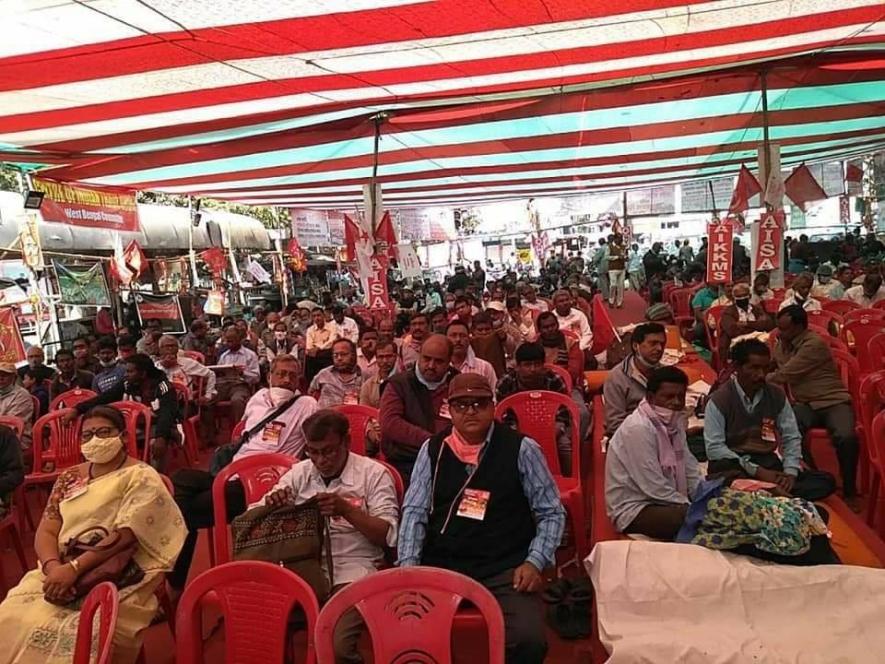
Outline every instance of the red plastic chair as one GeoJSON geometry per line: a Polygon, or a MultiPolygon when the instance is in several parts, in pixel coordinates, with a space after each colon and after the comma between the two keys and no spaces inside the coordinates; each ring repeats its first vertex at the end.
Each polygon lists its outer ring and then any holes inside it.
{"type": "Polygon", "coordinates": [[[94,660],[90,658],[93,639],[93,623],[96,612],[100,612],[96,664],[108,664],[112,657],[113,638],[116,627],[119,605],[119,598],[117,589],[112,582],[104,582],[95,586],[89,593],[81,606],[74,654],[72,664],[89,664],[94,660]]]}
{"type": "Polygon", "coordinates": [[[33,420],[35,421],[43,414],[40,401],[36,395],[30,394],[33,408],[33,420]]]}
{"type": "MultiPolygon", "coordinates": [[[[877,491],[875,494],[871,493],[870,499],[868,521],[870,525],[874,525],[875,517],[879,510],[879,502],[878,489],[881,483],[882,474],[883,470],[882,465],[883,451],[881,447],[885,442],[885,411],[881,411],[875,415],[872,421],[871,432],[871,446],[876,448],[876,457],[878,460],[878,465],[875,469],[874,481],[878,478],[878,484],[873,484],[877,491]]],[[[885,530],[885,523],[880,523],[878,531],[880,538],[885,530]]]]}
{"type": "Polygon", "coordinates": [[[783,297],[773,297],[762,302],[763,310],[770,314],[775,314],[779,311],[784,299],[783,297]]]}
{"type": "Polygon", "coordinates": [[[845,323],[855,320],[867,319],[875,321],[881,321],[885,320],[885,310],[872,308],[858,308],[847,313],[843,318],[845,323]]]}
{"type": "MultiPolygon", "coordinates": [[[[0,538],[8,534],[8,539],[15,551],[23,575],[28,572],[29,567],[22,544],[23,520],[23,509],[27,508],[23,502],[24,494],[20,487],[13,494],[11,508],[7,514],[0,519],[0,538]]],[[[9,589],[5,583],[6,576],[4,568],[4,557],[0,555],[0,590],[4,595],[9,589]]]]}
{"type": "Polygon", "coordinates": [[[153,413],[150,407],[144,404],[133,401],[120,401],[110,404],[123,415],[126,423],[126,435],[127,453],[134,458],[139,458],[138,432],[140,427],[144,434],[144,442],[143,461],[150,462],[150,439],[153,413]]]}
{"type": "Polygon", "coordinates": [[[404,499],[405,487],[404,482],[401,475],[397,469],[386,461],[376,458],[374,460],[383,465],[390,473],[392,477],[398,502],[401,507],[404,499]]]}
{"type": "Polygon", "coordinates": [[[55,397],[49,405],[49,412],[64,408],[72,408],[83,402],[87,401],[97,396],[97,393],[91,390],[79,388],[75,388],[59,395],[55,397]]]}
{"type": "Polygon", "coordinates": [[[695,292],[695,288],[681,288],[670,291],[669,298],[669,303],[674,313],[674,320],[680,331],[684,335],[683,330],[690,328],[694,325],[695,319],[691,305],[695,292]]]}
{"type": "Polygon", "coordinates": [[[873,434],[873,419],[880,412],[885,409],[885,370],[879,370],[864,376],[859,385],[858,408],[860,415],[857,428],[860,440],[866,452],[866,459],[869,466],[869,499],[867,517],[867,522],[871,527],[874,523],[879,509],[879,497],[881,482],[885,472],[885,460],[873,434]]]}
{"type": "Polygon", "coordinates": [[[844,323],[843,317],[835,312],[826,309],[806,311],[806,313],[810,324],[815,324],[828,330],[829,331],[834,323],[837,334],[840,330],[844,323]]]}
{"type": "Polygon", "coordinates": [[[874,309],[881,310],[885,310],[885,300],[881,300],[873,304],[872,308],[874,309]]]}
{"type": "Polygon", "coordinates": [[[822,309],[835,313],[843,317],[850,312],[861,307],[857,304],[848,300],[831,300],[823,301],[822,299],[822,309]]]}
{"type": "Polygon", "coordinates": [[[235,440],[244,433],[245,429],[245,420],[241,420],[235,424],[231,432],[231,441],[235,440]]]}
{"type": "Polygon", "coordinates": [[[869,343],[871,339],[885,330],[885,320],[870,318],[865,316],[858,319],[847,319],[841,331],[842,340],[857,357],[864,374],[874,369],[873,359],[869,353],[869,343]]]}
{"type": "Polygon", "coordinates": [[[335,627],[343,613],[354,607],[362,615],[371,638],[374,662],[452,662],[451,635],[454,618],[460,604],[466,600],[479,610],[487,626],[488,662],[492,664],[504,664],[504,621],[500,606],[491,593],[477,582],[463,575],[444,569],[424,567],[413,567],[376,572],[348,585],[330,598],[320,613],[316,628],[316,645],[319,662],[335,662],[333,639],[335,627]]]}
{"type": "Polygon", "coordinates": [[[351,451],[361,455],[366,455],[366,434],[368,425],[370,421],[380,422],[380,415],[378,409],[363,405],[348,404],[335,406],[334,409],[343,415],[348,419],[350,426],[351,451]]]}
{"type": "Polygon", "coordinates": [[[885,368],[885,332],[880,332],[869,339],[867,343],[867,351],[871,364],[870,371],[877,371],[885,368]]]}
{"type": "MultiPolygon", "coordinates": [[[[27,504],[25,500],[24,485],[20,485],[15,491],[13,497],[13,504],[18,517],[18,531],[22,534],[25,530],[26,522],[33,529],[34,525],[27,508],[27,504]]],[[[25,427],[25,423],[23,419],[15,416],[0,416],[0,425],[6,426],[13,430],[16,436],[20,439],[23,433],[25,427]]],[[[0,580],[2,580],[2,573],[0,573],[0,580]]],[[[0,525],[0,530],[2,530],[2,525],[0,525]]]]}
{"type": "Polygon", "coordinates": [[[183,356],[194,360],[204,365],[206,361],[203,353],[197,351],[185,350],[180,351],[183,356]]]}
{"type": "Polygon", "coordinates": [[[726,307],[721,305],[708,308],[703,314],[704,327],[708,344],[712,357],[712,365],[717,371],[721,369],[721,363],[725,358],[719,358],[718,341],[718,328],[721,318],[723,312],[726,307]]]}
{"type": "Polygon", "coordinates": [[[172,386],[175,391],[179,410],[182,420],[183,437],[184,437],[182,448],[185,456],[186,462],[190,467],[195,467],[199,461],[199,424],[200,416],[198,408],[193,408],[192,393],[187,386],[173,382],[172,386]],[[193,409],[196,414],[191,414],[193,409]]]}
{"type": "Polygon", "coordinates": [[[83,417],[78,417],[69,424],[63,420],[72,409],[61,409],[40,417],[33,426],[33,461],[32,472],[26,476],[25,485],[49,483],[54,481],[62,471],[83,461],[80,451],[80,443],[79,434],[83,417]],[[52,463],[52,470],[43,471],[44,465],[52,463]]]}
{"type": "Polygon", "coordinates": [[[232,462],[214,478],[212,489],[214,524],[211,534],[216,565],[231,561],[231,548],[227,525],[227,509],[225,495],[225,487],[227,482],[236,476],[243,485],[247,505],[258,501],[278,482],[279,478],[295,464],[297,460],[285,454],[270,453],[252,455],[232,462]]]}
{"type": "Polygon", "coordinates": [[[224,564],[204,572],[186,586],[177,609],[176,664],[203,664],[203,607],[208,604],[214,612],[220,607],[225,633],[224,663],[229,664],[284,664],[287,647],[289,615],[296,605],[302,609],[306,620],[307,652],[303,663],[312,664],[316,661],[314,637],[319,611],[318,603],[312,588],[292,571],[269,562],[253,561],[238,561],[224,564]]]}
{"type": "Polygon", "coordinates": [[[581,472],[580,457],[579,412],[573,400],[568,396],[548,391],[528,391],[511,395],[497,405],[495,413],[496,419],[500,420],[509,409],[517,419],[517,429],[537,441],[543,451],[549,468],[557,483],[562,501],[569,514],[576,545],[576,559],[581,560],[589,553],[586,532],[585,503],[580,478],[581,472]],[[572,474],[567,477],[563,475],[560,465],[557,443],[556,415],[561,407],[568,411],[571,424],[572,449],[571,454],[572,474]]]}
{"type": "Polygon", "coordinates": [[[544,365],[546,369],[552,371],[562,379],[566,386],[568,394],[571,394],[573,387],[573,383],[572,376],[566,368],[558,365],[548,363],[544,365]]]}

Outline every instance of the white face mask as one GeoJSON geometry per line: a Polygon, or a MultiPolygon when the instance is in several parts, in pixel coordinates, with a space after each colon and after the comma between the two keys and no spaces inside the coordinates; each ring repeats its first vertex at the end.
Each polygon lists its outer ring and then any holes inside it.
{"type": "Polygon", "coordinates": [[[653,405],[652,407],[659,419],[666,424],[669,425],[677,413],[671,409],[661,406],[653,405]]]}
{"type": "Polygon", "coordinates": [[[273,405],[277,406],[292,398],[295,394],[294,392],[286,388],[278,387],[270,387],[269,390],[270,398],[273,405]]]}
{"type": "Polygon", "coordinates": [[[284,332],[275,332],[274,335],[275,339],[279,341],[285,341],[288,335],[284,332]]]}
{"type": "Polygon", "coordinates": [[[118,436],[106,438],[101,438],[97,436],[93,436],[90,440],[81,445],[81,452],[87,461],[100,464],[109,462],[115,458],[123,448],[122,438],[118,436]]]}

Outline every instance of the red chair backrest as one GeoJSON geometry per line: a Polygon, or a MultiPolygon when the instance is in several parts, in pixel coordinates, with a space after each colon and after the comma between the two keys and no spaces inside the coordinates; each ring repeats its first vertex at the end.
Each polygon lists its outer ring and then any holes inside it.
{"type": "Polygon", "coordinates": [[[864,319],[876,321],[881,321],[885,320],[885,310],[872,308],[858,308],[847,313],[843,318],[845,323],[855,320],[859,320],[864,319]]]}
{"type": "Polygon", "coordinates": [[[107,664],[111,661],[113,638],[116,627],[119,605],[118,590],[112,582],[103,582],[98,584],[89,592],[80,609],[79,621],[72,664],[90,664],[93,638],[93,623],[96,612],[100,612],[99,619],[99,630],[97,642],[97,656],[95,660],[96,664],[107,664]]]}
{"type": "Polygon", "coordinates": [[[335,662],[333,638],[335,627],[343,613],[354,607],[362,616],[371,637],[374,662],[451,662],[452,623],[459,606],[466,599],[482,614],[488,630],[488,656],[480,658],[492,664],[504,664],[504,621],[500,606],[491,593],[476,581],[452,571],[428,567],[410,567],[376,572],[348,585],[331,597],[323,608],[317,621],[316,642],[319,662],[335,662]]]}
{"type": "Polygon", "coordinates": [[[848,313],[853,310],[861,308],[858,304],[848,300],[829,300],[827,301],[822,301],[822,308],[827,311],[830,311],[844,317],[848,313]]]}
{"type": "Polygon", "coordinates": [[[669,303],[673,310],[675,316],[692,316],[691,305],[691,301],[694,295],[694,290],[691,288],[682,288],[673,290],[669,294],[669,303]]]}
{"type": "Polygon", "coordinates": [[[723,312],[726,307],[725,305],[716,305],[708,308],[703,314],[703,319],[707,327],[714,335],[714,340],[718,335],[718,328],[723,312]]]}
{"type": "Polygon", "coordinates": [[[14,416],[0,416],[0,424],[8,427],[14,431],[17,437],[21,438],[25,426],[25,422],[22,418],[14,416]]]}
{"type": "Polygon", "coordinates": [[[129,455],[138,458],[138,431],[140,426],[145,433],[144,438],[145,443],[143,457],[144,461],[150,461],[150,447],[149,443],[153,414],[151,408],[144,404],[133,401],[121,401],[110,404],[123,415],[126,422],[126,437],[127,451],[129,455]]]}
{"type": "Polygon", "coordinates": [[[78,464],[82,462],[79,435],[83,417],[78,417],[70,423],[65,423],[64,418],[72,409],[62,409],[51,412],[39,418],[33,426],[33,473],[40,473],[45,463],[50,460],[54,465],[54,471],[57,472],[78,464]]]}
{"type": "Polygon", "coordinates": [[[565,337],[570,338],[574,341],[579,341],[579,337],[576,333],[571,330],[567,329],[561,329],[560,331],[562,332],[565,337]]]}
{"type": "Polygon", "coordinates": [[[837,331],[840,330],[844,322],[843,317],[836,312],[825,309],[806,311],[809,323],[812,323],[829,330],[830,326],[830,323],[835,322],[837,327],[837,331]]]}
{"type": "Polygon", "coordinates": [[[572,376],[566,368],[558,365],[547,363],[544,367],[552,371],[560,377],[565,383],[568,393],[571,394],[573,387],[573,383],[572,376]]]}
{"type": "Polygon", "coordinates": [[[885,310],[885,299],[883,299],[873,304],[873,309],[881,310],[885,310]]]}
{"type": "Polygon", "coordinates": [[[775,288],[771,289],[774,298],[779,298],[782,300],[785,298],[786,288],[775,288]]]}
{"type": "Polygon", "coordinates": [[[883,450],[879,448],[885,443],[885,411],[881,411],[873,418],[872,425],[872,430],[870,449],[875,448],[875,452],[872,456],[879,462],[876,463],[877,469],[881,474],[882,470],[881,461],[883,457],[883,450]]]}
{"type": "Polygon", "coordinates": [[[366,455],[366,432],[369,421],[373,419],[376,423],[380,421],[380,417],[378,409],[363,405],[351,404],[334,406],[334,409],[344,415],[348,419],[350,427],[351,449],[352,452],[362,455],[366,455]]]}
{"type": "Polygon", "coordinates": [[[235,441],[244,433],[245,429],[245,420],[241,420],[235,424],[231,432],[231,441],[235,441]]]}
{"type": "Polygon", "coordinates": [[[41,404],[39,398],[35,395],[31,394],[30,396],[32,401],[33,413],[33,420],[35,421],[42,415],[41,408],[41,404]]]}
{"type": "Polygon", "coordinates": [[[784,299],[783,297],[773,297],[762,302],[763,309],[768,313],[772,314],[776,314],[779,310],[784,299]]]}
{"type": "Polygon", "coordinates": [[[179,411],[182,419],[186,419],[189,415],[190,406],[192,395],[191,390],[185,385],[174,381],[170,383],[175,393],[179,411]]]}
{"type": "Polygon", "coordinates": [[[405,488],[404,482],[400,473],[396,468],[387,462],[381,459],[376,458],[373,460],[384,466],[390,473],[393,480],[397,498],[399,505],[402,506],[404,498],[405,488]]]}
{"type": "Polygon", "coordinates": [[[859,384],[860,372],[858,360],[848,352],[831,348],[831,353],[833,358],[840,373],[843,384],[848,390],[855,405],[859,402],[859,384]]]}
{"type": "Polygon", "coordinates": [[[194,360],[200,363],[205,365],[205,356],[202,352],[188,350],[184,350],[180,352],[186,357],[194,360]]]}
{"type": "Polygon", "coordinates": [[[867,351],[871,364],[869,370],[874,371],[885,369],[885,332],[881,332],[871,337],[867,343],[867,351]]]}
{"type": "Polygon", "coordinates": [[[203,605],[212,606],[213,616],[220,609],[225,631],[224,663],[229,664],[283,664],[290,632],[287,628],[291,611],[296,605],[302,608],[306,623],[307,655],[305,664],[315,663],[314,637],[319,611],[318,602],[310,585],[290,570],[272,563],[260,561],[239,561],[219,565],[201,574],[186,586],[176,613],[176,664],[203,664],[203,605]]]}
{"type": "Polygon", "coordinates": [[[98,394],[93,391],[87,389],[75,388],[59,395],[53,399],[49,406],[49,412],[57,410],[61,408],[72,408],[85,401],[92,399],[98,394]]]}
{"type": "Polygon", "coordinates": [[[885,370],[878,370],[863,377],[860,382],[859,389],[858,407],[861,430],[870,460],[874,467],[881,469],[882,458],[872,436],[872,426],[874,417],[885,408],[885,370]]]}
{"type": "Polygon", "coordinates": [[[842,339],[851,351],[856,355],[861,366],[867,371],[871,370],[873,366],[873,361],[869,354],[869,343],[872,338],[885,330],[885,320],[864,317],[854,320],[847,319],[841,331],[842,339]]]}
{"type": "Polygon", "coordinates": [[[213,547],[217,564],[229,562],[231,558],[228,528],[224,525],[228,522],[225,492],[226,483],[235,476],[243,485],[247,505],[258,501],[272,488],[276,485],[280,477],[298,461],[288,455],[277,453],[251,455],[233,462],[226,467],[214,478],[212,490],[214,521],[213,533],[213,547]]]}
{"type": "Polygon", "coordinates": [[[556,416],[560,408],[566,408],[571,419],[572,455],[572,473],[577,477],[580,472],[579,415],[576,405],[571,397],[553,392],[540,390],[523,392],[511,395],[496,405],[495,418],[500,421],[507,411],[512,411],[517,421],[518,430],[538,442],[542,449],[552,474],[562,476],[557,447],[557,439],[556,416]]]}

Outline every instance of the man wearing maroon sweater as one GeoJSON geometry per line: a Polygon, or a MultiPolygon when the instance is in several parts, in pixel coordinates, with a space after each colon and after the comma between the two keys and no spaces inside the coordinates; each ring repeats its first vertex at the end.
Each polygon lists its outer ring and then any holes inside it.
{"type": "Polygon", "coordinates": [[[425,441],[435,434],[450,427],[451,420],[446,399],[449,381],[459,372],[451,367],[452,343],[443,335],[435,334],[428,337],[421,346],[419,358],[413,367],[390,378],[383,384],[380,405],[381,446],[387,460],[397,468],[406,484],[408,484],[418,451],[425,441]]]}

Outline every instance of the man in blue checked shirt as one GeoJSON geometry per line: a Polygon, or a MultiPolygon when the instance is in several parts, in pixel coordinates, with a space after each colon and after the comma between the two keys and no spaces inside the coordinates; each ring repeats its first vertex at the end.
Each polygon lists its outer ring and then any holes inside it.
{"type": "Polygon", "coordinates": [[[531,664],[543,662],[547,649],[539,591],[542,586],[541,570],[554,563],[554,553],[561,540],[565,516],[558,490],[537,442],[494,421],[493,393],[487,381],[477,374],[459,374],[449,384],[448,405],[453,427],[430,438],[420,449],[404,502],[399,541],[399,566],[427,565],[456,571],[479,581],[497,598],[505,618],[507,664],[531,664]]]}

